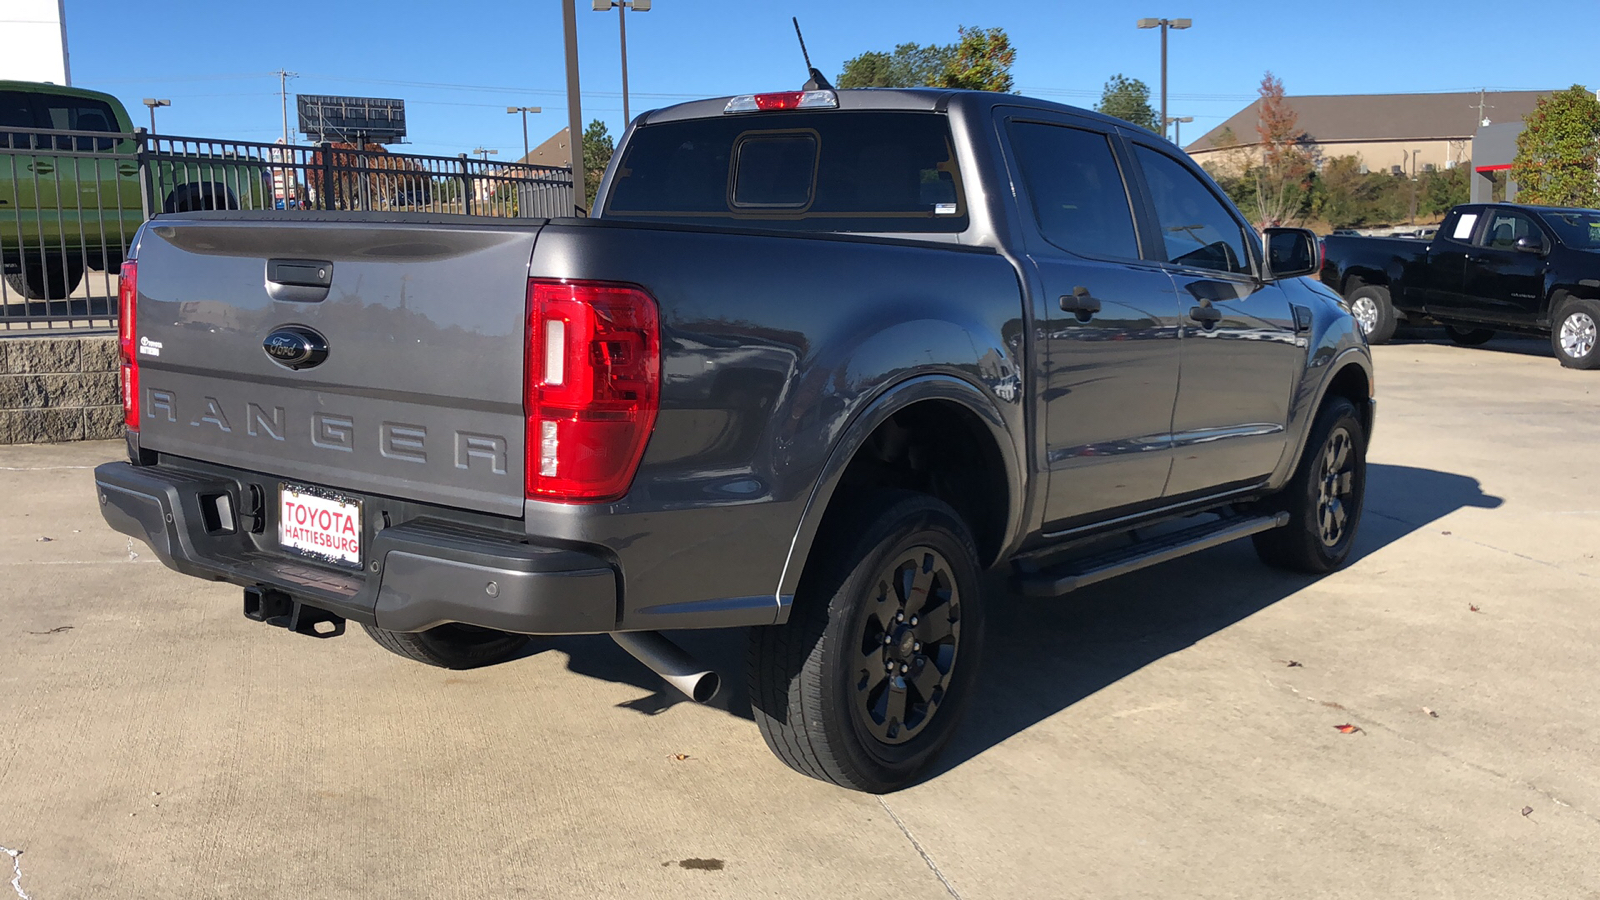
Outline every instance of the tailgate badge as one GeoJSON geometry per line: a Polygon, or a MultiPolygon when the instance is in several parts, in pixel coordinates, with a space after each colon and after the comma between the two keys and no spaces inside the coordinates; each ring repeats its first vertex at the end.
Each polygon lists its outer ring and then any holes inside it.
{"type": "Polygon", "coordinates": [[[319,333],[308,327],[295,325],[281,327],[268,334],[262,343],[264,351],[274,362],[294,370],[313,367],[324,361],[328,354],[327,340],[319,333]]]}

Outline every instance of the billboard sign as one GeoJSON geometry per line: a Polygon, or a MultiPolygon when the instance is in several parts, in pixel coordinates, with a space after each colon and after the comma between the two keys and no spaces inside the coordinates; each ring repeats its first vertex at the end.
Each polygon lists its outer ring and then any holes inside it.
{"type": "Polygon", "coordinates": [[[394,99],[300,94],[296,96],[300,131],[313,140],[353,144],[372,143],[385,144],[399,142],[406,134],[404,100],[394,99]]]}

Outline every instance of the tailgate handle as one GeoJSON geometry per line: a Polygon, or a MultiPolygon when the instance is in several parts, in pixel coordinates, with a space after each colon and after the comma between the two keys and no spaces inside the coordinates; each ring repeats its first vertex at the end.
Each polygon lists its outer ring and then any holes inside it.
{"type": "Polygon", "coordinates": [[[269,259],[266,263],[266,288],[272,299],[289,302],[318,302],[326,298],[330,288],[334,269],[332,261],[301,259],[269,259]]]}

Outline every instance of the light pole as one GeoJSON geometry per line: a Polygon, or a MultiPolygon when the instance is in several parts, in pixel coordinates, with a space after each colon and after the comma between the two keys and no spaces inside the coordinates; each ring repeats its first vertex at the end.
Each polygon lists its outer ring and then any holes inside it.
{"type": "Polygon", "coordinates": [[[621,65],[624,127],[631,121],[629,108],[625,16],[628,9],[641,13],[650,11],[652,0],[593,0],[593,10],[598,11],[608,11],[615,7],[619,13],[619,31],[621,51],[621,65]]]}
{"type": "Polygon", "coordinates": [[[1181,150],[1181,124],[1192,122],[1193,116],[1184,116],[1166,118],[1166,122],[1174,126],[1173,133],[1173,141],[1181,150]]]}
{"type": "Polygon", "coordinates": [[[491,154],[498,155],[498,149],[487,149],[480,146],[475,148],[472,152],[479,155],[486,162],[488,157],[491,154]]]}
{"type": "Polygon", "coordinates": [[[522,127],[524,142],[524,155],[522,161],[525,163],[530,152],[528,134],[527,121],[527,114],[532,113],[542,113],[542,107],[507,107],[507,113],[510,114],[522,113],[522,127]]]}
{"type": "Polygon", "coordinates": [[[159,107],[170,107],[171,103],[170,99],[143,98],[143,104],[149,108],[150,119],[151,125],[150,130],[152,135],[156,132],[155,119],[155,109],[159,107]]]}
{"type": "Polygon", "coordinates": [[[1160,114],[1163,125],[1163,137],[1166,137],[1167,107],[1167,29],[1186,29],[1192,26],[1192,20],[1187,18],[1168,19],[1164,18],[1141,18],[1136,22],[1138,29],[1161,28],[1161,61],[1160,114]]]}

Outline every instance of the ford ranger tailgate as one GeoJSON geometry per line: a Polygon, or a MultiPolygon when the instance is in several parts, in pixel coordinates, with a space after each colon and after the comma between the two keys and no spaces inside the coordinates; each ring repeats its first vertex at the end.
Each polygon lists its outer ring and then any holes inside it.
{"type": "Polygon", "coordinates": [[[394,496],[504,515],[521,515],[524,495],[523,358],[528,263],[541,220],[489,223],[332,214],[301,221],[212,213],[158,219],[148,224],[138,251],[138,357],[141,374],[140,444],[144,449],[215,461],[314,485],[394,496]]]}

